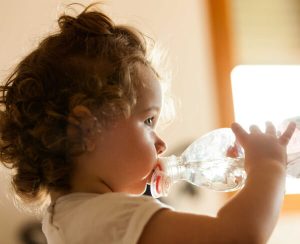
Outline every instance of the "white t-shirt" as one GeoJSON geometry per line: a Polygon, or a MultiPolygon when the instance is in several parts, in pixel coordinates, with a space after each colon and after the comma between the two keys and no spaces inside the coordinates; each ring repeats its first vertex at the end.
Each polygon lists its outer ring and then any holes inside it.
{"type": "Polygon", "coordinates": [[[122,193],[108,193],[104,194],[84,193],[73,193],[68,195],[58,198],[55,204],[50,206],[44,216],[43,221],[43,231],[47,237],[48,244],[95,244],[99,243],[104,244],[132,244],[137,243],[142,232],[146,224],[154,213],[163,208],[171,208],[150,197],[129,195],[122,193]]]}

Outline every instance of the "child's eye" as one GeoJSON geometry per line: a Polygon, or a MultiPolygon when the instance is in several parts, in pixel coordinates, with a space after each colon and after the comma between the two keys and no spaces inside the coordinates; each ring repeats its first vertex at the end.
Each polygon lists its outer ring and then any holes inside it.
{"type": "Polygon", "coordinates": [[[149,126],[153,126],[153,123],[154,117],[152,117],[147,119],[146,119],[144,123],[149,126]]]}

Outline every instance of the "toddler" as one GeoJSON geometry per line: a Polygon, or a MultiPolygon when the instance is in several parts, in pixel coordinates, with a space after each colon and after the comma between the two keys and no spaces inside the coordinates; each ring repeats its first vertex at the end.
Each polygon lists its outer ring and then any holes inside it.
{"type": "Polygon", "coordinates": [[[246,153],[245,165],[248,176],[244,188],[219,210],[216,217],[212,217],[178,212],[149,196],[142,196],[158,161],[158,156],[166,150],[166,145],[155,130],[158,122],[163,101],[159,74],[154,69],[148,57],[145,38],[139,31],[128,26],[117,25],[102,12],[88,7],[76,17],[62,15],[58,21],[60,30],[42,41],[36,49],[23,59],[1,87],[1,117],[0,134],[1,162],[13,170],[12,184],[16,193],[25,203],[42,202],[50,198],[52,202],[43,216],[43,229],[49,244],[138,243],[190,243],[266,243],[276,223],[284,195],[286,164],[286,147],[295,128],[295,124],[291,124],[279,138],[272,123],[266,123],[266,132],[261,132],[257,126],[250,126],[250,134],[234,122],[232,129],[246,153]]]}

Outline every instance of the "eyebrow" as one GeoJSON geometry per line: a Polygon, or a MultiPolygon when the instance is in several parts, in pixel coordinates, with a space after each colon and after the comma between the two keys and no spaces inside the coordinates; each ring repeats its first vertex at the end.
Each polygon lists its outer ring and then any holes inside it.
{"type": "Polygon", "coordinates": [[[162,109],[161,108],[157,106],[152,106],[142,111],[143,112],[148,112],[154,110],[158,112],[162,109]]]}

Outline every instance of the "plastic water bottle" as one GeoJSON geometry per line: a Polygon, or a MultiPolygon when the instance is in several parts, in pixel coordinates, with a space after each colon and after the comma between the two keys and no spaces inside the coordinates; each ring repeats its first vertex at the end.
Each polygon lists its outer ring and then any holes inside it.
{"type": "MultiPolygon", "coordinates": [[[[237,142],[235,136],[230,128],[223,128],[214,130],[194,141],[179,157],[173,155],[169,157],[160,157],[158,165],[152,176],[150,187],[152,196],[156,198],[163,196],[167,196],[171,186],[178,181],[183,180],[187,181],[197,186],[206,188],[217,191],[226,192],[238,190],[244,186],[247,175],[244,169],[244,152],[242,148],[237,142]]],[[[289,121],[295,121],[297,125],[297,129],[293,135],[287,148],[288,158],[287,173],[289,177],[300,178],[300,117],[285,120],[281,125],[282,132],[287,125],[289,121]]]]}

